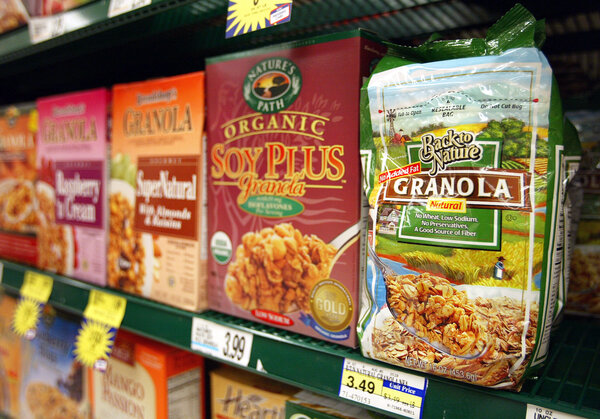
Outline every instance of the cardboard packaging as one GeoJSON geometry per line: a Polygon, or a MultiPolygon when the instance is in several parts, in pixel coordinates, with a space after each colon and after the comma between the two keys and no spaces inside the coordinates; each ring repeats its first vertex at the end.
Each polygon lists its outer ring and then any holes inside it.
{"type": "Polygon", "coordinates": [[[185,75],[136,83],[117,85],[113,88],[113,106],[114,114],[110,193],[110,234],[108,254],[108,284],[113,287],[192,311],[206,309],[206,260],[203,229],[205,225],[203,197],[204,191],[202,167],[204,110],[204,73],[198,72],[185,75]]]}
{"type": "Polygon", "coordinates": [[[210,372],[211,408],[211,419],[218,419],[273,418],[280,419],[285,419],[285,403],[298,392],[297,388],[271,380],[256,374],[227,366],[224,366],[210,372]]]}
{"type": "Polygon", "coordinates": [[[204,418],[204,359],[192,353],[153,341],[121,330],[117,336],[109,363],[105,373],[89,369],[89,383],[92,418],[101,419],[139,418],[150,419],[168,418],[173,419],[197,419],[204,418]]]}
{"type": "Polygon", "coordinates": [[[40,170],[40,178],[36,186],[40,224],[38,236],[38,264],[40,268],[100,285],[106,284],[107,175],[108,127],[110,94],[105,88],[38,99],[38,108],[40,116],[40,129],[38,135],[38,152],[37,159],[40,170]]]}
{"type": "Polygon", "coordinates": [[[361,191],[359,163],[359,89],[363,79],[385,48],[364,31],[353,31],[207,59],[208,147],[209,159],[207,173],[209,209],[209,300],[211,309],[349,346],[357,345],[355,330],[361,262],[361,191]]]}
{"type": "Polygon", "coordinates": [[[37,235],[39,222],[36,210],[37,204],[35,185],[38,175],[36,163],[36,135],[38,127],[38,114],[34,103],[4,107],[0,109],[0,257],[31,265],[37,265],[37,235]]]}
{"type": "Polygon", "coordinates": [[[85,382],[85,369],[75,358],[73,351],[79,327],[79,322],[65,315],[44,315],[39,322],[35,339],[29,341],[23,340],[23,350],[21,361],[22,379],[20,389],[20,404],[19,419],[86,419],[89,411],[85,382]]]}
{"type": "Polygon", "coordinates": [[[19,391],[22,376],[21,369],[21,338],[12,331],[11,322],[17,303],[16,299],[5,294],[0,294],[0,412],[8,415],[13,418],[19,418],[19,391]]]}

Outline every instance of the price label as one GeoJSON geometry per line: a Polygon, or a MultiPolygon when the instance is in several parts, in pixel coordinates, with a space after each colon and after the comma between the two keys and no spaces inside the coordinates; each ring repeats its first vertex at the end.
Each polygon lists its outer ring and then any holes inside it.
{"type": "Polygon", "coordinates": [[[59,14],[46,17],[32,17],[29,21],[29,32],[31,43],[36,44],[60,36],[67,32],[66,19],[64,14],[59,14]]]}
{"type": "Polygon", "coordinates": [[[191,337],[191,349],[212,357],[217,358],[243,366],[248,366],[252,349],[253,338],[253,334],[228,327],[203,319],[197,318],[193,318],[191,337]]]}
{"type": "Polygon", "coordinates": [[[389,412],[413,418],[421,418],[427,386],[427,379],[395,370],[381,367],[345,358],[340,383],[339,396],[351,400],[370,406],[376,407],[389,412]]]}
{"type": "Polygon", "coordinates": [[[83,314],[83,319],[75,343],[74,353],[76,357],[83,365],[97,369],[101,371],[105,371],[107,367],[107,361],[112,350],[117,331],[120,326],[126,311],[127,300],[123,297],[107,293],[97,290],[91,290],[89,295],[88,302],[83,314]]]}
{"type": "Polygon", "coordinates": [[[527,404],[526,419],[578,419],[581,417],[570,414],[565,413],[535,405],[527,404]]]}
{"type": "Polygon", "coordinates": [[[127,301],[124,297],[106,293],[98,290],[90,290],[87,306],[83,314],[84,317],[110,326],[114,328],[119,328],[125,314],[127,301]]]}
{"type": "Polygon", "coordinates": [[[229,0],[226,29],[226,39],[284,23],[290,21],[292,10],[292,0],[229,0]]]}
{"type": "Polygon", "coordinates": [[[37,301],[44,304],[47,303],[52,291],[53,285],[53,280],[50,276],[31,271],[25,271],[24,280],[20,290],[20,295],[37,301]]]}
{"type": "Polygon", "coordinates": [[[109,4],[108,17],[110,18],[147,6],[151,4],[151,0],[111,0],[109,4]]]}

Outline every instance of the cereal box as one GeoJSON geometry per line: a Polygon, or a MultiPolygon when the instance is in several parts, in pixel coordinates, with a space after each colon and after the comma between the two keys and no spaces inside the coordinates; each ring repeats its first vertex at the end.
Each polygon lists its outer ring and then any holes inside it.
{"type": "Polygon", "coordinates": [[[206,309],[206,251],[202,241],[205,237],[201,230],[205,227],[203,196],[204,192],[202,168],[204,108],[204,73],[198,72],[175,77],[115,86],[113,90],[114,102],[113,146],[110,191],[110,234],[108,254],[108,282],[110,286],[189,310],[206,309]]]}
{"type": "Polygon", "coordinates": [[[158,419],[162,418],[177,419],[204,419],[204,359],[198,355],[119,330],[105,373],[89,369],[89,389],[92,415],[93,419],[116,419],[123,418],[158,419]]]}
{"type": "Polygon", "coordinates": [[[294,395],[292,399],[286,401],[285,419],[354,419],[383,418],[383,415],[378,414],[340,400],[329,398],[307,391],[300,391],[294,395]]]}
{"type": "Polygon", "coordinates": [[[209,249],[209,296],[212,309],[349,346],[356,346],[355,330],[360,262],[361,199],[358,142],[359,85],[383,47],[364,32],[354,31],[209,59],[206,66],[209,122],[208,139],[209,249]]]}
{"type": "Polygon", "coordinates": [[[365,164],[365,190],[369,198],[369,251],[359,329],[363,355],[387,362],[483,386],[518,390],[524,378],[546,360],[562,265],[563,235],[561,215],[565,192],[566,160],[562,111],[551,67],[536,45],[534,31],[525,31],[537,22],[521,5],[511,10],[485,39],[465,43],[449,41],[417,49],[424,63],[410,63],[397,57],[407,51],[403,47],[386,57],[362,90],[369,102],[362,110],[366,129],[361,131],[361,151],[365,164]],[[454,46],[479,44],[488,45],[484,52],[454,46]]]}
{"type": "Polygon", "coordinates": [[[286,401],[299,391],[297,388],[242,370],[227,366],[224,366],[216,370],[211,371],[210,376],[211,408],[211,419],[232,419],[263,418],[284,419],[286,401]]]}
{"type": "Polygon", "coordinates": [[[19,418],[19,392],[22,373],[20,368],[21,364],[21,338],[12,331],[11,323],[17,303],[17,300],[5,294],[0,294],[0,412],[15,418],[19,418]]]}
{"type": "Polygon", "coordinates": [[[7,107],[0,109],[0,257],[32,265],[37,264],[37,244],[36,237],[38,229],[37,202],[35,191],[35,185],[38,176],[36,162],[36,136],[38,124],[38,114],[34,103],[7,107]]]}
{"type": "Polygon", "coordinates": [[[568,115],[578,130],[584,150],[581,169],[576,177],[576,190],[582,192],[579,202],[580,215],[576,232],[576,242],[569,265],[570,277],[567,304],[568,311],[580,314],[589,314],[600,317],[600,151],[600,111],[587,111],[568,112],[568,115]]]}
{"type": "Polygon", "coordinates": [[[38,152],[37,159],[40,170],[40,178],[36,186],[40,224],[38,236],[38,264],[40,268],[101,285],[106,283],[107,172],[109,92],[103,88],[39,99],[40,127],[38,135],[38,152]]]}
{"type": "Polygon", "coordinates": [[[85,419],[89,410],[87,399],[85,381],[85,369],[75,358],[73,351],[79,326],[79,322],[61,314],[59,315],[44,315],[39,322],[35,339],[28,341],[24,340],[21,366],[22,370],[22,380],[20,390],[20,419],[85,419]]]}

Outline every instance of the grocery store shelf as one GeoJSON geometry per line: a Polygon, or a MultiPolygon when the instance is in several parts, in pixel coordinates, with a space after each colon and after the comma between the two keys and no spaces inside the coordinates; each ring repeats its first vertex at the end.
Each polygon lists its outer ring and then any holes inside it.
{"type": "MultiPolygon", "coordinates": [[[[460,31],[462,36],[481,36],[487,27],[509,9],[512,4],[507,1],[491,4],[466,0],[294,0],[291,22],[229,39],[225,39],[227,0],[153,0],[150,5],[112,18],[107,17],[110,0],[99,0],[64,14],[66,25],[70,30],[65,34],[38,44],[31,44],[27,27],[0,36],[0,103],[32,100],[41,96],[162,76],[168,76],[202,69],[206,57],[317,35],[358,28],[372,29],[383,38],[409,44],[420,42],[434,32],[452,36],[460,31]]],[[[591,47],[584,29],[572,30],[572,21],[587,23],[580,28],[597,31],[595,14],[585,19],[587,11],[598,6],[586,1],[550,7],[540,0],[522,1],[537,15],[547,17],[557,42],[547,44],[560,46],[566,44],[580,48],[591,47]]]]}
{"type": "MultiPolygon", "coordinates": [[[[567,317],[553,338],[548,365],[540,373],[538,378],[528,380],[520,393],[486,389],[420,373],[404,370],[406,373],[428,377],[428,386],[422,417],[467,418],[524,418],[528,403],[557,411],[590,418],[600,417],[600,321],[592,319],[567,317]]],[[[127,310],[121,327],[145,336],[189,350],[193,317],[200,318],[254,335],[248,370],[332,397],[338,396],[343,363],[346,358],[391,368],[386,364],[364,359],[359,351],[214,312],[197,314],[170,307],[141,298],[103,289],[104,291],[128,297],[127,310]]],[[[48,304],[75,314],[81,314],[85,308],[90,290],[98,287],[57,275],[52,275],[55,284],[48,304]]],[[[3,286],[8,292],[15,293],[20,289],[25,271],[35,269],[4,261],[3,286]]]]}

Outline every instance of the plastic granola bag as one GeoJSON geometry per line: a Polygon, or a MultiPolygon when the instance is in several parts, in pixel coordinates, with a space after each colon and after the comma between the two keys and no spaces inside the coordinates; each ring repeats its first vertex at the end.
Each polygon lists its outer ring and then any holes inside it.
{"type": "Polygon", "coordinates": [[[570,275],[566,310],[573,313],[600,316],[600,134],[600,110],[582,110],[567,113],[578,130],[584,152],[580,170],[576,177],[576,190],[582,193],[580,200],[580,216],[577,228],[576,243],[568,267],[570,275]]]}
{"type": "Polygon", "coordinates": [[[551,69],[539,47],[543,39],[543,25],[519,4],[489,29],[485,39],[430,42],[416,48],[391,48],[362,89],[361,126],[361,155],[364,174],[364,189],[370,204],[368,258],[358,330],[363,355],[387,362],[483,386],[518,389],[524,376],[542,364],[547,355],[562,266],[562,245],[558,225],[565,183],[560,181],[565,157],[561,103],[551,69]]]}

